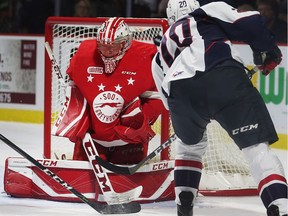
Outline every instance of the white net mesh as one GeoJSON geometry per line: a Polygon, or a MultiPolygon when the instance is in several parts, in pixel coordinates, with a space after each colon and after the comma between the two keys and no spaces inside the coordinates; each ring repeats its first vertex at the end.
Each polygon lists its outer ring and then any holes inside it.
{"type": "MultiPolygon", "coordinates": [[[[209,144],[203,162],[204,167],[203,176],[200,187],[204,190],[229,190],[251,188],[257,188],[249,173],[249,168],[241,152],[228,135],[217,122],[213,121],[208,127],[208,136],[209,144]]],[[[80,23],[73,20],[58,23],[54,21],[49,24],[49,31],[45,32],[59,66],[63,76],[67,80],[65,72],[69,64],[70,59],[77,50],[77,48],[83,40],[96,37],[98,27],[102,24],[102,20],[94,19],[94,22],[80,23]]],[[[144,23],[142,19],[130,19],[126,21],[133,33],[133,39],[140,40],[149,43],[153,43],[153,38],[164,33],[167,24],[166,20],[160,19],[156,22],[150,22],[144,23]]],[[[51,90],[48,94],[51,95],[51,116],[45,119],[45,123],[52,127],[55,120],[62,107],[65,96],[65,88],[61,87],[57,77],[51,69],[45,72],[52,75],[51,90]]],[[[52,158],[66,159],[72,157],[73,145],[66,138],[52,137],[49,130],[44,131],[49,134],[51,141],[45,143],[45,147],[50,149],[52,158]]],[[[161,135],[161,124],[169,124],[170,135],[173,133],[173,129],[170,125],[169,119],[159,118],[152,128],[157,133],[156,137],[152,140],[148,151],[154,150],[160,143],[161,135]]],[[[172,146],[168,152],[167,158],[174,159],[174,150],[172,146]]],[[[158,156],[155,160],[161,160],[158,156]]]]}

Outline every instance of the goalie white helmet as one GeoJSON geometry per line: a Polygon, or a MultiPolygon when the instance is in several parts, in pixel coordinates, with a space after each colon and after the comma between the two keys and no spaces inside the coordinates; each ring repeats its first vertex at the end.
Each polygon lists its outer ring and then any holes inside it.
{"type": "Polygon", "coordinates": [[[166,12],[168,20],[169,25],[171,25],[177,20],[181,17],[188,14],[188,13],[192,12],[201,6],[197,0],[169,0],[167,5],[166,12]]]}
{"type": "Polygon", "coordinates": [[[123,57],[125,53],[130,47],[132,43],[132,34],[131,34],[128,26],[122,18],[112,17],[114,18],[110,18],[103,23],[98,30],[97,37],[96,36],[98,50],[100,53],[103,61],[105,65],[105,73],[112,73],[115,69],[119,60],[123,57]]]}

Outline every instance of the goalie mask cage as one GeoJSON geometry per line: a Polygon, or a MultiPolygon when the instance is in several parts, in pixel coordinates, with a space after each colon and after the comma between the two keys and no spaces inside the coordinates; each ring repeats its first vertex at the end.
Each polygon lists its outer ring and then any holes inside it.
{"type": "MultiPolygon", "coordinates": [[[[241,152],[229,136],[217,122],[212,121],[208,126],[208,147],[203,158],[203,168],[200,186],[200,193],[207,195],[255,195],[257,186],[250,174],[248,165],[241,152]]],[[[69,79],[65,73],[71,58],[76,51],[81,42],[86,39],[95,38],[99,27],[107,18],[87,18],[65,17],[48,17],[45,28],[45,41],[49,43],[51,47],[56,60],[59,65],[62,75],[66,81],[69,79]]],[[[44,157],[54,159],[71,159],[74,145],[67,138],[51,136],[51,130],[56,119],[62,108],[65,97],[65,88],[61,86],[59,80],[53,71],[51,62],[47,54],[45,56],[45,93],[44,124],[44,157]]],[[[156,18],[123,18],[129,26],[134,39],[149,43],[153,43],[153,39],[158,35],[162,35],[168,29],[168,23],[166,19],[156,18]]],[[[163,113],[152,127],[156,134],[149,145],[149,150],[154,150],[157,146],[165,141],[173,131],[169,118],[169,113],[163,113]]],[[[174,160],[174,144],[160,153],[162,154],[154,160],[174,160]]]]}

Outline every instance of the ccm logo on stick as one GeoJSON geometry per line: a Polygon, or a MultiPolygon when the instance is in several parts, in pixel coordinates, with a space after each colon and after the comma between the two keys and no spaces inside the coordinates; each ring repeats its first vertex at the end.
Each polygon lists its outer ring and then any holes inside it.
{"type": "Polygon", "coordinates": [[[249,125],[245,126],[232,130],[232,134],[234,135],[245,132],[255,129],[259,128],[258,127],[258,123],[257,123],[253,125],[249,125]]]}
{"type": "Polygon", "coordinates": [[[97,161],[95,158],[96,154],[97,155],[92,146],[93,144],[89,141],[84,143],[85,151],[86,151],[88,156],[89,156],[89,160],[91,160],[92,167],[97,179],[98,179],[100,187],[102,188],[104,192],[107,192],[112,191],[109,180],[107,174],[103,171],[102,167],[98,165],[97,161]]]}

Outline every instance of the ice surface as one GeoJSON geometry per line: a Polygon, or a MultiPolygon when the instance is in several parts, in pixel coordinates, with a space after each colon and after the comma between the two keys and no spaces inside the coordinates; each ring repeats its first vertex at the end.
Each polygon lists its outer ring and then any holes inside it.
{"type": "MultiPolygon", "coordinates": [[[[85,203],[76,203],[58,202],[35,199],[13,198],[4,193],[3,182],[4,162],[7,157],[14,156],[21,156],[16,152],[0,140],[0,214],[2,216],[65,216],[90,216],[101,215],[85,203]]],[[[204,216],[208,215],[219,216],[265,216],[265,210],[260,200],[257,196],[237,197],[209,197],[199,196],[194,209],[194,216],[204,216]]],[[[43,124],[31,124],[7,122],[0,122],[0,133],[9,139],[33,157],[36,158],[42,158],[43,148],[43,124]]],[[[147,204],[142,204],[142,208],[141,212],[134,214],[128,214],[132,216],[153,216],[157,215],[166,216],[176,216],[176,206],[173,200],[166,202],[147,204]]],[[[283,163],[287,175],[287,151],[273,149],[277,154],[283,163]]]]}

